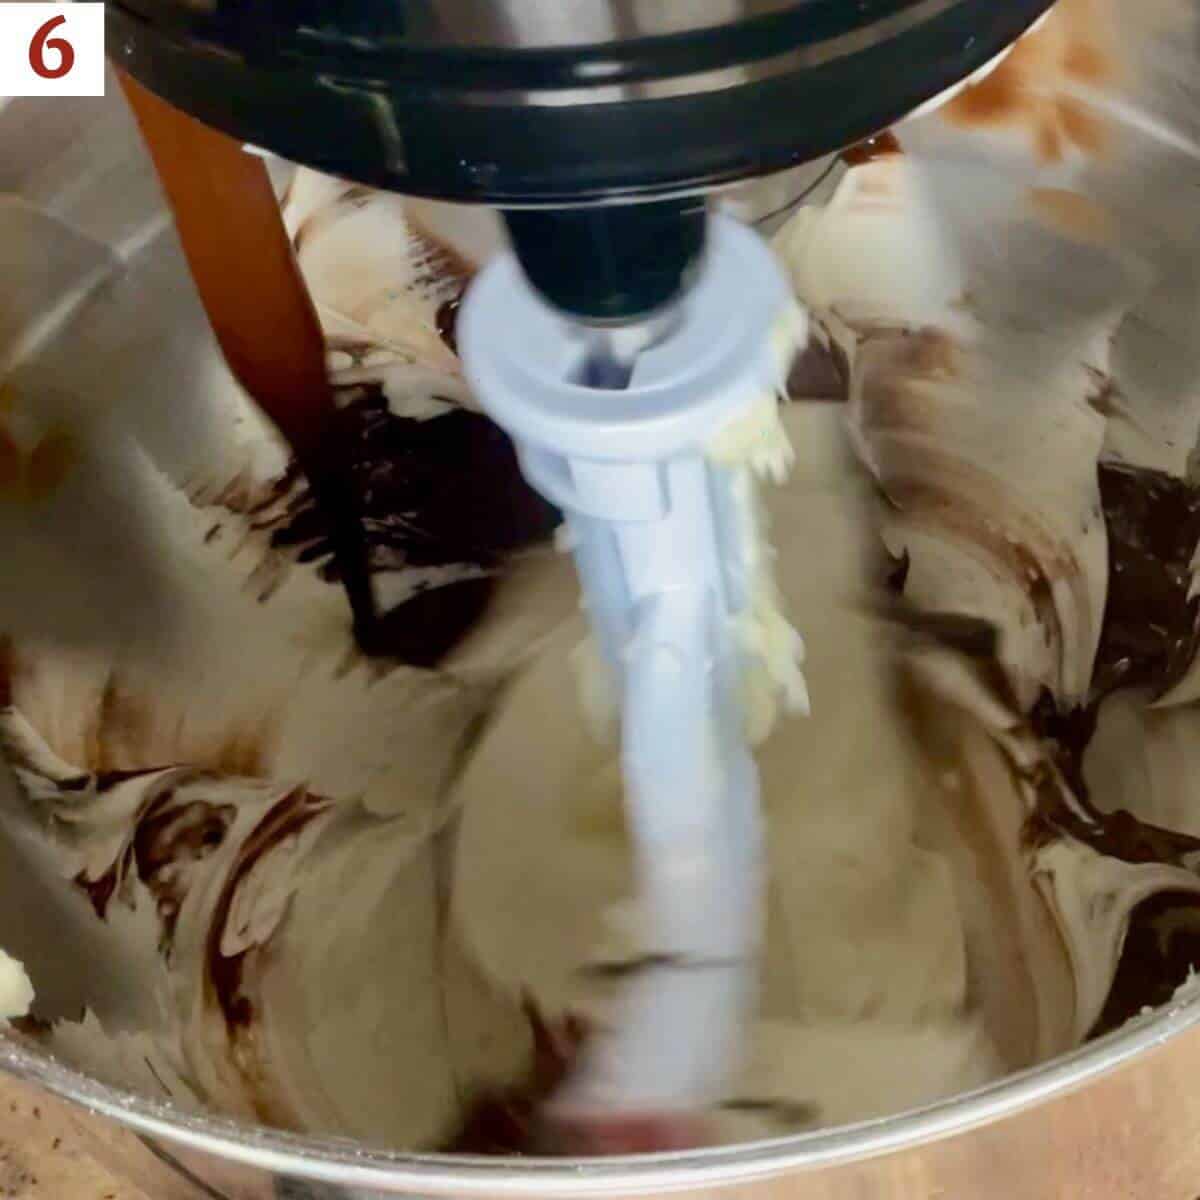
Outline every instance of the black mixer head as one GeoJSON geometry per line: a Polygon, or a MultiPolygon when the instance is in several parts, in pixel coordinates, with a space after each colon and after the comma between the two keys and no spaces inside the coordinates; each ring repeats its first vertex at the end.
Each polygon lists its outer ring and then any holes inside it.
{"type": "Polygon", "coordinates": [[[776,170],[826,154],[872,134],[985,64],[1051,6],[1047,0],[110,0],[108,45],[115,62],[153,91],[213,126],[299,162],[382,188],[505,207],[574,205],[677,195],[776,170]]]}

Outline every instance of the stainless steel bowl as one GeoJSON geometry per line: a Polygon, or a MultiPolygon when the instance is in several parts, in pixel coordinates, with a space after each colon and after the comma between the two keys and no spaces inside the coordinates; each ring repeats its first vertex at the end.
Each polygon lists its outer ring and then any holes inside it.
{"type": "Polygon", "coordinates": [[[513,1160],[405,1154],[376,1150],[339,1139],[301,1137],[212,1117],[185,1116],[163,1105],[100,1084],[9,1037],[0,1042],[0,1067],[142,1134],[159,1157],[218,1196],[312,1200],[371,1200],[387,1196],[629,1196],[671,1191],[703,1197],[735,1184],[737,1197],[806,1196],[818,1200],[920,1200],[942,1196],[974,1200],[1005,1200],[1014,1195],[1044,1200],[1066,1196],[1131,1197],[1194,1200],[1200,1169],[1200,1103],[1194,1083],[1200,1062],[1200,999],[1193,999],[1046,1065],[923,1110],[864,1124],[721,1150],[597,1160],[513,1160]]]}
{"type": "MultiPolygon", "coordinates": [[[[1200,997],[1168,1005],[1069,1055],[964,1096],[882,1120],[761,1143],[691,1153],[598,1160],[500,1160],[397,1153],[330,1138],[303,1137],[211,1116],[196,1116],[98,1082],[47,1056],[34,1042],[13,1031],[0,1036],[0,1067],[138,1132],[168,1162],[218,1197],[365,1197],[389,1195],[624,1195],[671,1190],[707,1195],[722,1185],[740,1185],[739,1195],[802,1195],[836,1200],[1083,1196],[1194,1200],[1200,1186],[1200,997]]],[[[0,187],[24,199],[19,221],[50,221],[60,253],[46,254],[44,238],[31,243],[0,227],[0,361],[49,393],[72,389],[101,404],[135,404],[160,413],[144,425],[162,455],[184,474],[221,432],[189,418],[188,399],[222,371],[140,146],[114,89],[104,102],[12,101],[0,110],[0,187]],[[172,408],[166,412],[159,393],[162,379],[172,380],[172,408]]],[[[48,1015],[79,1011],[89,971],[86,939],[58,914],[1,815],[12,802],[11,779],[0,793],[0,943],[25,960],[48,1015]]]]}

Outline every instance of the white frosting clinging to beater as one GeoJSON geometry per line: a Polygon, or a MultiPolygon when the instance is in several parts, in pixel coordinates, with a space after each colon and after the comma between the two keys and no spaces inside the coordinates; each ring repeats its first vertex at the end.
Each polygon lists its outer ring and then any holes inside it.
{"type": "Polygon", "coordinates": [[[803,672],[805,651],[803,639],[786,617],[775,571],[776,552],[771,543],[767,514],[760,495],[764,480],[779,486],[787,480],[796,457],[781,416],[780,404],[786,400],[787,371],[807,339],[807,322],[800,308],[792,305],[780,316],[770,336],[777,377],[774,386],[714,438],[708,450],[709,461],[727,475],[735,511],[738,547],[744,558],[748,582],[746,604],[734,618],[734,635],[746,662],[741,678],[742,700],[748,739],[756,746],[771,732],[781,704],[786,711],[809,715],[810,698],[803,672]]]}

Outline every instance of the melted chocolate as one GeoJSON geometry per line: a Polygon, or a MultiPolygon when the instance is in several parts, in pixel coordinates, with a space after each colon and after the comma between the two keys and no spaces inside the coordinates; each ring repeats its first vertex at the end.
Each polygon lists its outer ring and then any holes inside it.
{"type": "Polygon", "coordinates": [[[804,347],[795,357],[790,368],[786,385],[788,398],[793,401],[827,401],[841,403],[848,400],[850,369],[844,350],[832,339],[813,333],[804,347]]]}
{"type": "MultiPolygon", "coordinates": [[[[470,576],[435,584],[421,582],[409,598],[375,619],[373,629],[357,629],[363,651],[417,666],[434,667],[479,620],[491,595],[494,577],[510,553],[548,538],[561,519],[557,511],[530,489],[521,476],[511,442],[489,419],[460,408],[426,420],[395,416],[377,384],[344,391],[329,452],[346,483],[361,526],[370,573],[419,568],[461,568],[470,576]]],[[[278,485],[275,496],[295,494],[285,519],[272,529],[273,545],[295,549],[302,561],[320,562],[323,578],[339,581],[341,572],[326,503],[318,504],[295,467],[278,485]]]]}
{"type": "MultiPolygon", "coordinates": [[[[1127,811],[1102,813],[1091,804],[1083,772],[1084,757],[1096,730],[1100,705],[1108,695],[1126,688],[1139,688],[1159,697],[1180,680],[1190,666],[1200,642],[1200,603],[1190,599],[1192,555],[1200,539],[1200,491],[1157,471],[1106,462],[1099,467],[1099,484],[1109,543],[1108,597],[1088,703],[1074,712],[1060,713],[1049,696],[1044,694],[1031,715],[1034,729],[1046,742],[1075,803],[1070,805],[1054,779],[1040,781],[1037,810],[1026,832],[1035,845],[1065,835],[1111,857],[1130,863],[1158,863],[1192,869],[1200,856],[1200,839],[1143,822],[1127,811]]],[[[1186,893],[1164,893],[1144,901],[1132,913],[1118,968],[1103,1012],[1090,1036],[1106,1033],[1147,1007],[1164,1003],[1200,961],[1200,898],[1186,893]]]]}
{"type": "Polygon", "coordinates": [[[533,1057],[525,1078],[511,1087],[480,1094],[470,1102],[459,1130],[441,1149],[447,1153],[485,1155],[524,1155],[539,1152],[539,1115],[542,1106],[564,1081],[580,1051],[587,1033],[586,1025],[581,1019],[568,1015],[554,1028],[544,1019],[531,999],[526,997],[523,1008],[533,1036],[533,1057]]]}
{"type": "Polygon", "coordinates": [[[0,708],[7,708],[13,705],[13,679],[16,671],[15,654],[12,639],[9,635],[0,635],[0,708]]]}
{"type": "Polygon", "coordinates": [[[1200,646],[1200,600],[1188,599],[1192,581],[1191,560],[1200,539],[1200,491],[1164,473],[1117,463],[1101,463],[1098,476],[1109,547],[1108,596],[1087,706],[1075,713],[1059,714],[1050,698],[1044,695],[1032,714],[1034,729],[1053,745],[1059,767],[1074,792],[1086,802],[1087,792],[1082,773],[1083,757],[1095,731],[1099,706],[1107,696],[1123,688],[1141,688],[1159,697],[1183,677],[1200,646]]]}
{"type": "Polygon", "coordinates": [[[897,596],[902,595],[905,589],[911,568],[911,555],[907,549],[903,550],[900,555],[894,555],[885,549],[884,553],[886,557],[887,565],[884,581],[884,585],[888,591],[897,596]]]}
{"type": "Polygon", "coordinates": [[[884,131],[843,151],[841,157],[848,166],[859,166],[887,156],[903,154],[903,150],[895,134],[890,131],[884,131]]]}
{"type": "Polygon", "coordinates": [[[85,892],[97,917],[102,920],[106,918],[109,904],[128,866],[128,854],[124,854],[111,867],[95,880],[89,879],[83,871],[73,877],[73,883],[85,892]]]}
{"type": "Polygon", "coordinates": [[[1083,792],[1073,789],[1075,804],[1071,806],[1056,781],[1049,779],[1038,780],[1038,808],[1026,833],[1032,844],[1037,845],[1065,836],[1090,847],[1102,855],[1133,864],[1161,864],[1189,869],[1200,854],[1200,838],[1142,821],[1126,810],[1104,813],[1094,807],[1083,792]]]}
{"type": "Polygon", "coordinates": [[[1193,660],[1200,640],[1200,601],[1188,599],[1192,581],[1191,560],[1200,539],[1200,492],[1179,480],[1161,473],[1117,464],[1101,464],[1099,480],[1109,539],[1109,594],[1094,680],[1095,692],[1105,695],[1119,687],[1146,687],[1159,696],[1179,681],[1193,660]]]}
{"type": "Polygon", "coordinates": [[[1098,704],[1090,704],[1065,713],[1060,712],[1052,696],[1047,692],[1043,692],[1031,714],[1031,724],[1038,736],[1049,745],[1054,760],[1064,780],[1081,803],[1087,804],[1088,793],[1082,770],[1083,756],[1095,732],[1098,718],[1098,704]]]}
{"type": "Polygon", "coordinates": [[[405,602],[377,617],[373,642],[378,648],[377,652],[415,667],[434,668],[459,639],[482,619],[492,595],[494,585],[491,578],[476,578],[418,591],[405,602]]]}
{"type": "Polygon", "coordinates": [[[1147,1007],[1166,1004],[1200,961],[1200,901],[1196,896],[1179,892],[1163,892],[1145,900],[1135,908],[1131,916],[1117,971],[1105,1007],[1088,1036],[1097,1037],[1116,1029],[1147,1007]]]}
{"type": "Polygon", "coordinates": [[[453,353],[458,354],[457,333],[457,325],[459,312],[465,292],[461,292],[456,296],[443,302],[436,311],[435,318],[435,324],[437,331],[443,342],[453,353]]]}

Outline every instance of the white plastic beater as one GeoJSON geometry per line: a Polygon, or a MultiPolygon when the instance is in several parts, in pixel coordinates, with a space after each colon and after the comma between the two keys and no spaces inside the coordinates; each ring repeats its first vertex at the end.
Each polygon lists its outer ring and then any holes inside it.
{"type": "MultiPolygon", "coordinates": [[[[770,461],[782,376],[806,328],[772,254],[756,235],[727,217],[714,216],[699,276],[665,324],[666,333],[639,351],[636,332],[630,330],[625,386],[585,387],[594,335],[552,310],[532,291],[511,253],[491,263],[471,287],[458,326],[465,372],[483,407],[515,440],[525,477],[564,511],[591,627],[619,703],[626,804],[635,847],[648,964],[620,995],[612,1027],[595,1041],[564,1096],[568,1109],[599,1113],[695,1110],[718,1099],[735,1066],[755,989],[763,884],[757,769],[750,748],[746,697],[772,654],[786,659],[775,679],[792,679],[791,700],[803,706],[798,640],[787,625],[782,645],[770,646],[771,630],[748,634],[764,604],[764,540],[753,494],[751,459],[770,461]]],[[[610,334],[610,355],[621,357],[620,331],[610,334]]]]}

